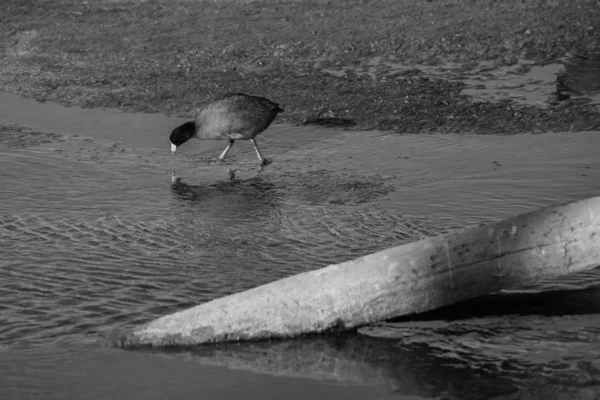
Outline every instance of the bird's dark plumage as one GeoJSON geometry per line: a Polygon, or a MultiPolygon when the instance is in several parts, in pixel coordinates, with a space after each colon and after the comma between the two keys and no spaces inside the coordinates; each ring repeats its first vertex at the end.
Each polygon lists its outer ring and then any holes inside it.
{"type": "Polygon", "coordinates": [[[263,163],[267,162],[261,154],[256,144],[255,137],[267,129],[278,114],[284,111],[277,103],[262,97],[249,95],[241,93],[230,93],[198,110],[195,121],[189,121],[174,129],[170,136],[173,154],[176,148],[191,138],[221,140],[229,140],[229,145],[218,159],[223,160],[235,140],[250,140],[256,151],[260,161],[263,163]]]}

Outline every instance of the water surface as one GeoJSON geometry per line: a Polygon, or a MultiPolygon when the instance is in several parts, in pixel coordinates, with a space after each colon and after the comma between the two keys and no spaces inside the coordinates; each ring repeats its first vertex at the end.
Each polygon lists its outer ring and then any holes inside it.
{"type": "MultiPolygon", "coordinates": [[[[577,342],[564,331],[582,330],[580,352],[563,351],[557,358],[529,357],[530,339],[507,343],[502,323],[511,313],[483,316],[498,339],[481,364],[472,361],[489,338],[472,333],[470,350],[445,334],[419,341],[431,327],[422,327],[405,339],[392,341],[363,337],[355,334],[270,344],[234,345],[192,352],[158,353],[126,352],[108,347],[104,339],[159,316],[299,272],[314,269],[469,224],[492,221],[537,208],[598,195],[600,191],[600,132],[504,136],[447,135],[418,136],[274,126],[258,139],[262,151],[275,162],[262,170],[249,143],[237,142],[223,166],[215,162],[226,143],[194,141],[183,146],[177,156],[170,156],[167,133],[184,120],[148,114],[128,114],[110,110],[85,110],[26,100],[2,93],[0,144],[0,372],[6,384],[0,391],[3,398],[139,398],[187,397],[241,398],[289,396],[368,398],[405,396],[471,398],[523,394],[540,383],[557,385],[557,391],[568,393],[582,383],[573,379],[578,372],[597,380],[600,356],[587,350],[600,338],[589,326],[597,323],[600,274],[597,270],[520,289],[522,297],[550,291],[579,293],[591,302],[586,316],[573,318],[574,310],[541,314],[542,325],[520,323],[524,330],[533,331],[541,352],[551,353],[557,340],[569,344],[577,342]],[[532,365],[530,374],[514,374],[515,368],[489,368],[489,364],[509,365],[532,365]],[[567,366],[568,376],[560,369],[544,369],[549,362],[567,366]],[[229,182],[227,168],[236,170],[236,179],[229,182]]],[[[525,306],[518,312],[539,315],[539,310],[525,306]]]]}

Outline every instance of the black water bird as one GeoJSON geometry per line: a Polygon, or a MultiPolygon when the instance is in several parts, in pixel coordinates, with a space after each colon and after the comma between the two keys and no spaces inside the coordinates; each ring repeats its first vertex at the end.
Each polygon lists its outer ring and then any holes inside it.
{"type": "Polygon", "coordinates": [[[229,140],[229,143],[219,157],[219,161],[222,161],[236,140],[249,140],[253,146],[262,166],[271,163],[261,153],[256,142],[256,136],[266,130],[278,114],[284,111],[277,103],[262,97],[239,93],[230,93],[207,105],[198,112],[195,120],[184,123],[173,130],[170,136],[172,154],[175,154],[177,148],[191,138],[206,140],[229,140]]]}

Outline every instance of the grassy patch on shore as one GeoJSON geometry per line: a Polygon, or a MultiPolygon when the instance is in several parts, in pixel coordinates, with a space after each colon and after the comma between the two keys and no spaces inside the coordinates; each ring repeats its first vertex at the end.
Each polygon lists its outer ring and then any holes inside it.
{"type": "Polygon", "coordinates": [[[600,129],[600,117],[595,107],[571,101],[550,108],[490,102],[474,103],[461,93],[462,82],[416,76],[400,76],[395,79],[354,75],[334,76],[322,70],[364,65],[375,58],[410,64],[459,63],[466,66],[489,59],[500,65],[511,64],[523,58],[546,62],[568,54],[589,54],[600,49],[600,6],[596,0],[528,1],[460,0],[410,0],[292,1],[106,0],[5,0],[0,18],[0,89],[39,99],[87,107],[107,107],[190,116],[197,107],[226,92],[239,91],[265,96],[277,101],[287,110],[277,120],[298,124],[318,116],[353,120],[353,128],[393,130],[399,132],[507,132],[600,129]]]}

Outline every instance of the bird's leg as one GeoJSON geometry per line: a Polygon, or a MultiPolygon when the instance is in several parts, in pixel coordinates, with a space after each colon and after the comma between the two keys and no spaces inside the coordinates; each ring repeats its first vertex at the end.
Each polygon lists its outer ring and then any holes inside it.
{"type": "Polygon", "coordinates": [[[233,145],[234,144],[234,140],[233,139],[229,140],[228,146],[225,149],[221,154],[218,159],[219,161],[223,161],[226,155],[233,145]]]}
{"type": "Polygon", "coordinates": [[[235,175],[236,170],[234,169],[227,168],[227,171],[229,175],[229,179],[230,181],[234,181],[235,177],[236,173],[235,175]]]}
{"type": "Polygon", "coordinates": [[[261,164],[262,165],[266,165],[270,163],[271,161],[263,157],[259,149],[255,139],[250,139],[250,141],[253,146],[261,164]]]}

